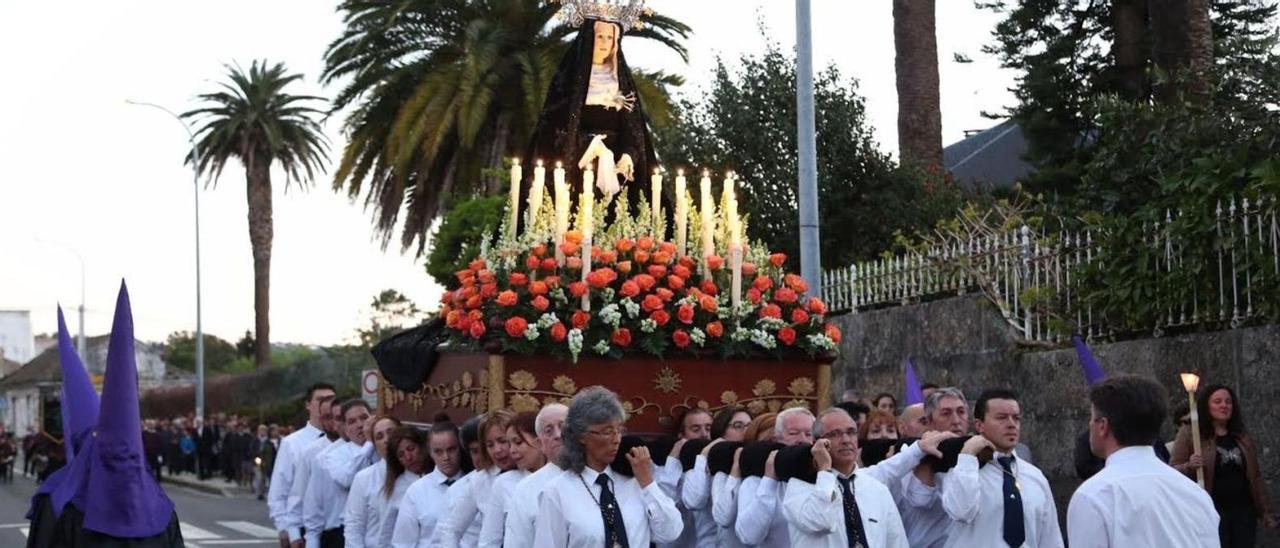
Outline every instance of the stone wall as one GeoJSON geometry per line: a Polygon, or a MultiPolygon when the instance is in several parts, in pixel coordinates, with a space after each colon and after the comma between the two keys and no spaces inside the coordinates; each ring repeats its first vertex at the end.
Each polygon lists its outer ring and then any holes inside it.
{"type": "MultiPolygon", "coordinates": [[[[833,369],[832,391],[837,400],[846,387],[855,387],[868,396],[883,390],[902,397],[903,388],[902,364],[910,357],[921,381],[960,387],[972,400],[986,387],[1011,387],[1022,395],[1023,439],[1033,450],[1035,462],[1053,483],[1061,517],[1065,517],[1066,503],[1079,482],[1075,477],[1072,455],[1074,437],[1087,426],[1088,410],[1086,386],[1073,349],[1049,350],[1022,347],[996,308],[980,296],[970,296],[843,316],[833,319],[843,332],[842,357],[833,369]]],[[[1108,374],[1133,373],[1157,379],[1170,390],[1171,398],[1185,397],[1177,373],[1197,368],[1202,374],[1202,384],[1223,383],[1236,389],[1246,424],[1258,445],[1263,472],[1271,494],[1280,489],[1280,406],[1274,404],[1280,400],[1280,325],[1090,345],[1108,374]]],[[[1280,536],[1264,532],[1259,545],[1278,545],[1280,536]]],[[[1166,438],[1173,436],[1172,425],[1166,425],[1166,438]]]]}

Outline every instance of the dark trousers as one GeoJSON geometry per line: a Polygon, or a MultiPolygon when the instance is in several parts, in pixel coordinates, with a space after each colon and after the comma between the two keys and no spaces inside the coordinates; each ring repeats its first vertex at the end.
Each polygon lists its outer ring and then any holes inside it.
{"type": "Polygon", "coordinates": [[[320,548],[343,548],[345,544],[344,532],[344,528],[340,526],[336,528],[324,530],[320,537],[320,548]]]}
{"type": "Polygon", "coordinates": [[[1257,525],[1257,513],[1251,508],[1223,508],[1219,507],[1220,521],[1219,533],[1222,548],[1252,548],[1256,545],[1257,525]]]}

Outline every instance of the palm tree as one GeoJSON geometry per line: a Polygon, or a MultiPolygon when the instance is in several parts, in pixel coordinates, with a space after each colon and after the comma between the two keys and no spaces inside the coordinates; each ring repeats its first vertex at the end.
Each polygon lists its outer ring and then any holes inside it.
{"type": "Polygon", "coordinates": [[[942,168],[942,155],[939,75],[937,52],[935,0],[893,0],[894,33],[896,54],[895,64],[898,101],[898,127],[899,155],[903,164],[911,164],[924,168],[942,168]]]}
{"type": "Polygon", "coordinates": [[[229,160],[236,157],[244,167],[247,181],[248,225],[254,263],[255,297],[255,360],[259,370],[270,365],[269,309],[270,269],[273,235],[271,167],[277,162],[286,176],[286,188],[292,182],[307,187],[327,159],[327,143],[315,118],[325,113],[306,104],[312,101],[323,101],[319,97],[287,94],[283,89],[303,76],[299,74],[289,74],[282,62],[269,66],[266,60],[252,64],[247,73],[237,66],[228,66],[228,82],[222,83],[220,91],[198,95],[206,105],[184,113],[182,117],[195,119],[201,126],[197,131],[199,172],[211,174],[215,183],[229,160]]]}
{"type": "Polygon", "coordinates": [[[1165,76],[1155,85],[1155,97],[1163,103],[1175,103],[1184,99],[1202,103],[1208,100],[1211,90],[1209,79],[1213,63],[1213,46],[1212,21],[1210,15],[1210,0],[1148,0],[1148,8],[1153,39],[1153,59],[1156,66],[1165,76]]]}
{"type": "MultiPolygon", "coordinates": [[[[559,7],[540,0],[345,0],[338,8],[344,15],[346,30],[326,50],[324,83],[345,82],[332,104],[332,113],[351,107],[344,128],[348,141],[334,176],[334,188],[355,199],[363,195],[384,246],[389,242],[405,208],[401,247],[405,251],[416,243],[418,255],[424,251],[427,232],[433,220],[449,206],[450,196],[499,192],[502,179],[495,175],[503,157],[523,148],[533,130],[547,87],[575,29],[554,19],[559,7]]],[[[661,72],[635,71],[637,90],[654,126],[667,122],[672,114],[666,86],[682,84],[680,77],[661,72]]],[[[679,41],[687,37],[690,28],[676,20],[655,15],[647,18],[643,28],[633,29],[629,36],[655,40],[687,59],[687,52],[679,41]]]]}

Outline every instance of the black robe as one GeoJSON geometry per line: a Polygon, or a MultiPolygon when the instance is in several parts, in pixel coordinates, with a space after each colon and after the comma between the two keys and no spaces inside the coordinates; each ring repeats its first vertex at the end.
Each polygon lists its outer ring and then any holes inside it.
{"type": "MultiPolygon", "coordinates": [[[[71,503],[64,507],[62,515],[58,517],[48,545],[33,545],[29,542],[27,548],[47,546],[51,548],[181,548],[185,546],[181,532],[178,518],[175,512],[165,530],[155,536],[140,538],[120,538],[88,530],[83,527],[84,515],[71,503]]],[[[31,531],[35,531],[35,521],[31,531]]]]}

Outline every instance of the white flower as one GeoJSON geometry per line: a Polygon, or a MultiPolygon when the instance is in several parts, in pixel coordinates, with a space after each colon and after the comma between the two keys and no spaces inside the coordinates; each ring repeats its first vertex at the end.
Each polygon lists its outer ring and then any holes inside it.
{"type": "Polygon", "coordinates": [[[622,304],[626,311],[628,317],[633,319],[639,316],[640,310],[641,308],[639,304],[628,298],[621,301],[622,304]]]}
{"type": "Polygon", "coordinates": [[[578,356],[583,348],[583,335],[580,329],[574,328],[569,331],[567,337],[568,346],[572,356],[573,361],[576,363],[578,356]]]}
{"type": "Polygon", "coordinates": [[[766,349],[772,349],[776,347],[777,342],[773,335],[763,330],[758,329],[750,330],[752,342],[766,349]]]}
{"type": "Polygon", "coordinates": [[[552,299],[558,303],[558,304],[563,305],[568,303],[568,298],[563,287],[558,287],[555,291],[551,292],[552,299]]]}
{"type": "Polygon", "coordinates": [[[611,287],[606,287],[602,292],[602,298],[604,302],[611,302],[615,300],[616,295],[614,289],[611,287]]]}
{"type": "Polygon", "coordinates": [[[642,320],[640,324],[642,332],[649,333],[653,333],[656,329],[657,325],[655,321],[651,319],[647,318],[642,320]]]}
{"type": "Polygon", "coordinates": [[[527,340],[532,341],[536,340],[539,336],[540,332],[537,325],[529,324],[524,332],[524,336],[527,340]]]}
{"type": "Polygon", "coordinates": [[[537,321],[537,327],[541,329],[548,329],[559,321],[556,315],[552,313],[544,313],[537,321]]]}
{"type": "Polygon", "coordinates": [[[616,304],[608,304],[600,310],[600,316],[603,321],[616,329],[620,325],[621,315],[616,304]]]}
{"type": "Polygon", "coordinates": [[[594,345],[593,350],[600,355],[604,355],[608,353],[610,349],[610,346],[608,342],[604,340],[600,340],[594,345]]]}
{"type": "Polygon", "coordinates": [[[690,331],[690,337],[693,342],[700,346],[704,344],[706,340],[706,336],[704,332],[699,328],[694,327],[690,331]]]}
{"type": "Polygon", "coordinates": [[[757,328],[768,331],[777,331],[787,324],[781,319],[769,317],[759,318],[757,322],[757,328]]]}
{"type": "Polygon", "coordinates": [[[836,345],[833,340],[824,334],[814,334],[808,335],[807,339],[812,346],[826,350],[831,351],[835,349],[836,345]]]}

